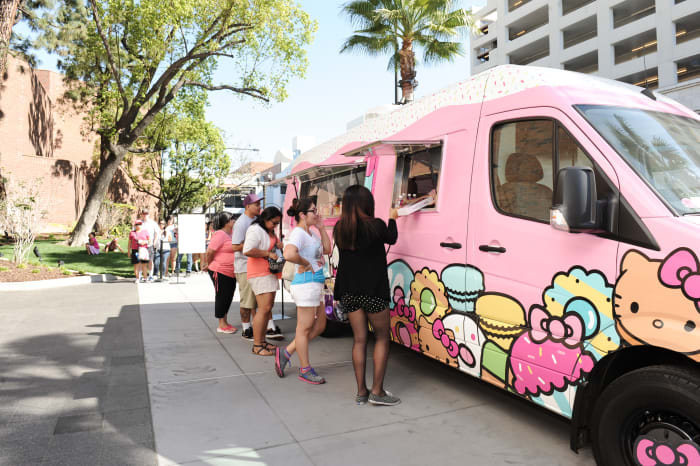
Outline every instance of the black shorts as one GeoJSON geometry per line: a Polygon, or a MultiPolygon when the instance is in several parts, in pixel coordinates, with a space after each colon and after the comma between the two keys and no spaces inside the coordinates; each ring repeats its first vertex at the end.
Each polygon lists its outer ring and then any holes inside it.
{"type": "Polygon", "coordinates": [[[389,308],[389,301],[385,300],[381,298],[363,295],[358,295],[346,294],[341,298],[340,303],[345,312],[353,312],[359,309],[363,309],[366,313],[377,313],[389,308]]]}
{"type": "Polygon", "coordinates": [[[130,254],[131,264],[135,265],[139,263],[138,256],[138,249],[132,249],[130,254]]]}

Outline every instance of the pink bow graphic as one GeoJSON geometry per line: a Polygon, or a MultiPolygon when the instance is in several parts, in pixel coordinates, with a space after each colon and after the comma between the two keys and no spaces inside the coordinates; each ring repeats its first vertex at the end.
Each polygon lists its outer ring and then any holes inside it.
{"type": "Polygon", "coordinates": [[[699,271],[700,267],[696,257],[689,249],[681,248],[669,255],[662,263],[659,272],[659,278],[662,284],[672,288],[680,288],[688,299],[695,301],[696,308],[700,311],[700,275],[699,271]]]}
{"type": "Polygon", "coordinates": [[[395,305],[394,310],[397,316],[407,318],[411,322],[415,322],[416,316],[416,311],[414,306],[406,306],[403,291],[399,288],[397,288],[394,294],[394,299],[395,305]]]}
{"type": "Polygon", "coordinates": [[[433,335],[436,339],[440,340],[441,344],[447,349],[448,354],[452,357],[456,357],[459,353],[459,347],[455,341],[450,339],[449,335],[446,334],[445,330],[444,325],[441,319],[437,319],[433,325],[433,335]]]}
{"type": "Polygon", "coordinates": [[[444,325],[441,319],[437,319],[433,325],[433,336],[440,341],[442,345],[446,348],[449,355],[454,358],[458,356],[470,367],[474,367],[476,363],[474,356],[470,350],[463,344],[458,344],[447,335],[445,331],[444,325]]]}
{"type": "Polygon", "coordinates": [[[530,324],[532,328],[531,335],[533,339],[536,343],[541,343],[549,338],[554,341],[564,341],[567,345],[572,346],[576,345],[581,342],[584,331],[584,325],[580,316],[574,313],[568,313],[561,317],[552,316],[544,309],[537,307],[533,307],[530,313],[530,324]]]}

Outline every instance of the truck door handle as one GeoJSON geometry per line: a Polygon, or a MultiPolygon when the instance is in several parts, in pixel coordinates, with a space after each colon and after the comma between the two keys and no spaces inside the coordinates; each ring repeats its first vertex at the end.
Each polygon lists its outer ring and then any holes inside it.
{"type": "Polygon", "coordinates": [[[462,247],[461,243],[453,242],[440,242],[440,246],[446,248],[457,249],[461,249],[462,247]]]}
{"type": "Polygon", "coordinates": [[[506,252],[506,248],[500,246],[480,245],[478,250],[485,252],[489,252],[504,253],[506,252]]]}

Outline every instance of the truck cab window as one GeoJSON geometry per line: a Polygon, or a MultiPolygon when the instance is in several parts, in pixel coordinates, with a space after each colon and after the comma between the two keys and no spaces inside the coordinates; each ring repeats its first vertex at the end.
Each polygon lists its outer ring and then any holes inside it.
{"type": "MultiPolygon", "coordinates": [[[[434,190],[438,192],[439,177],[441,168],[442,156],[442,145],[432,147],[405,154],[398,154],[394,186],[393,198],[395,205],[403,205],[428,194],[434,190]]],[[[435,208],[435,204],[427,205],[423,210],[435,208]]]]}
{"type": "Polygon", "coordinates": [[[493,129],[491,144],[492,169],[491,173],[493,194],[496,207],[505,214],[526,218],[533,220],[549,223],[549,211],[551,207],[553,190],[553,147],[554,123],[550,120],[527,120],[506,123],[497,126],[493,129]]]}
{"type": "Polygon", "coordinates": [[[598,200],[605,200],[615,190],[608,178],[604,176],[581,146],[559,122],[546,119],[534,119],[517,121],[500,124],[494,127],[491,140],[492,166],[491,178],[494,201],[498,209],[506,214],[549,223],[549,209],[551,208],[554,180],[559,169],[572,166],[587,167],[594,170],[598,200]]]}

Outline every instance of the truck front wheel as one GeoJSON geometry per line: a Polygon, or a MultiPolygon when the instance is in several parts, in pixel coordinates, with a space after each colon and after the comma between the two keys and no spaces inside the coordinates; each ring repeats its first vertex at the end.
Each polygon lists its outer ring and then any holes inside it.
{"type": "Polygon", "coordinates": [[[697,371],[671,366],[652,366],[630,372],[613,381],[598,398],[594,409],[592,421],[592,435],[594,455],[598,464],[604,466],[631,466],[655,464],[686,466],[700,465],[700,376],[697,371]]]}

